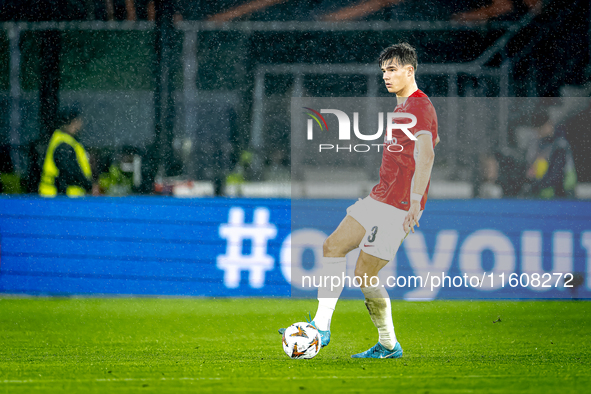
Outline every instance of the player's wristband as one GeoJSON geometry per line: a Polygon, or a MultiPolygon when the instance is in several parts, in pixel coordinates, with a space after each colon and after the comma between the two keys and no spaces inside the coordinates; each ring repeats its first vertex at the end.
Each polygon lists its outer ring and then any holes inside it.
{"type": "Polygon", "coordinates": [[[416,200],[420,202],[422,199],[423,195],[421,194],[415,193],[411,193],[411,201],[416,200]]]}

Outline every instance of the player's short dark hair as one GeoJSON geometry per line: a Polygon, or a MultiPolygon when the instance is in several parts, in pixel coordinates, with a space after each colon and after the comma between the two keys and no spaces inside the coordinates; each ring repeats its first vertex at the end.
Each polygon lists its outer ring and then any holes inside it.
{"type": "Polygon", "coordinates": [[[398,44],[392,45],[384,49],[380,54],[378,61],[380,67],[382,67],[384,63],[394,59],[401,65],[412,65],[416,72],[418,62],[417,55],[416,51],[414,47],[407,43],[400,43],[398,44]]]}

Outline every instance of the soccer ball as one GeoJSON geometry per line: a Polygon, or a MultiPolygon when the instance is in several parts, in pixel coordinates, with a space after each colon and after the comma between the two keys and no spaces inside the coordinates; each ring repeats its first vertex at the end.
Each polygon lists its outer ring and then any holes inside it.
{"type": "Polygon", "coordinates": [[[285,353],[292,359],[311,359],[317,355],[321,347],[321,339],[320,334],[316,328],[312,324],[305,322],[298,322],[287,328],[283,334],[282,340],[285,353]]]}

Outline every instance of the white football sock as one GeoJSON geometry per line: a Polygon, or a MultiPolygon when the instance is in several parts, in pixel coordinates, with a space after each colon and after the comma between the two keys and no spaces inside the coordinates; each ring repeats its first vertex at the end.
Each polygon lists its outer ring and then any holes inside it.
{"type": "Polygon", "coordinates": [[[365,296],[365,304],[368,310],[373,323],[378,330],[380,343],[389,350],[393,349],[397,342],[392,317],[391,304],[389,296],[385,288],[381,287],[367,287],[361,289],[365,296]]]}
{"type": "Polygon", "coordinates": [[[346,257],[322,257],[322,263],[323,265],[321,271],[323,278],[327,276],[339,278],[339,286],[336,286],[331,289],[331,285],[337,283],[328,278],[326,285],[318,287],[318,308],[315,316],[313,320],[316,326],[320,330],[325,331],[330,329],[330,322],[338,300],[342,292],[344,285],[342,278],[346,268],[346,257]]]}

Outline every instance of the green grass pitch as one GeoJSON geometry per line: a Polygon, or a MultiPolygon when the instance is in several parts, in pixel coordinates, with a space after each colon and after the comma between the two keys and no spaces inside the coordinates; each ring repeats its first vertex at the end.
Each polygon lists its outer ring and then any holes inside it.
{"type": "Polygon", "coordinates": [[[264,299],[240,299],[72,298],[0,298],[0,393],[90,392],[111,393],[142,392],[151,393],[208,392],[356,392],[449,393],[490,392],[494,393],[589,392],[591,386],[590,349],[591,323],[591,302],[534,301],[530,302],[452,301],[412,302],[392,301],[397,336],[405,352],[403,358],[395,360],[352,360],[349,355],[367,349],[377,341],[377,333],[361,300],[341,300],[333,319],[331,343],[312,360],[291,360],[283,352],[277,328],[305,319],[308,311],[315,312],[316,300],[264,299]]]}

